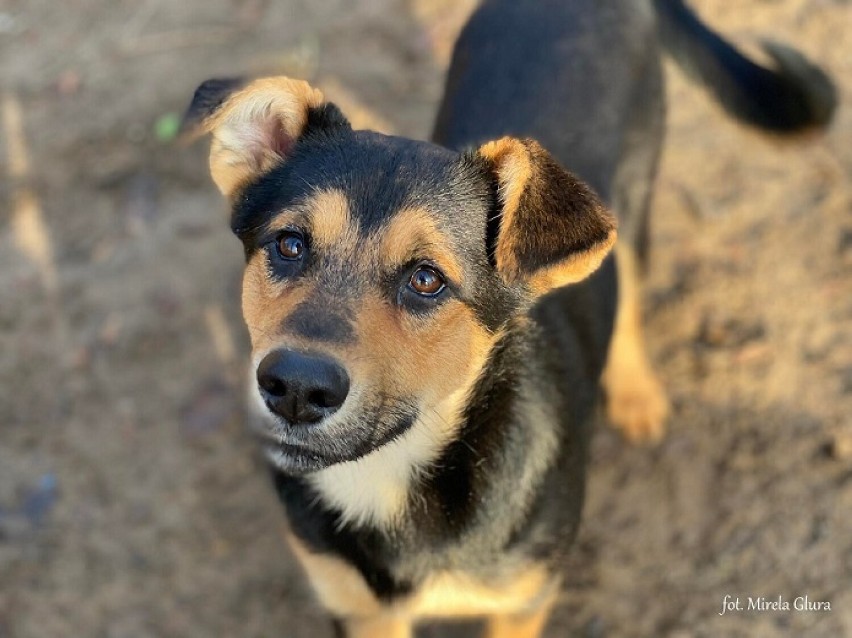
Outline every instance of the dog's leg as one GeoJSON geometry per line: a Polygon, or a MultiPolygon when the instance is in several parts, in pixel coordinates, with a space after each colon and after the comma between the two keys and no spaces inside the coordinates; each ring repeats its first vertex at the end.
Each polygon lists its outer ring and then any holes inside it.
{"type": "Polygon", "coordinates": [[[312,552],[295,534],[287,533],[287,540],[305,571],[317,596],[325,609],[335,618],[336,634],[341,638],[412,638],[411,620],[400,613],[393,613],[380,602],[371,591],[360,573],[350,564],[336,556],[312,552]]]}
{"type": "Polygon", "coordinates": [[[387,614],[379,615],[361,618],[353,618],[344,620],[339,623],[339,632],[342,638],[411,638],[413,634],[412,625],[408,618],[387,614]]]}
{"type": "Polygon", "coordinates": [[[659,441],[662,437],[669,406],[665,391],[651,367],[645,351],[641,326],[640,286],[637,257],[632,247],[619,242],[616,248],[619,292],[615,328],[602,381],[607,395],[607,410],[610,421],[621,430],[627,439],[634,443],[659,441]]]}
{"type": "Polygon", "coordinates": [[[541,636],[558,593],[558,588],[554,587],[540,601],[533,609],[509,614],[492,615],[487,620],[484,638],[537,638],[541,636]]]}

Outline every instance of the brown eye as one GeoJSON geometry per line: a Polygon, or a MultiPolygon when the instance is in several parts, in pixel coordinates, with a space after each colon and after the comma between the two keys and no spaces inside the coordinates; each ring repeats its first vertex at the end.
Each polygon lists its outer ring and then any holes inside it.
{"type": "Polygon", "coordinates": [[[412,290],[421,295],[428,296],[432,296],[437,294],[443,290],[445,286],[445,282],[441,274],[436,270],[429,266],[422,266],[416,269],[410,278],[409,285],[412,290]]]}
{"type": "Polygon", "coordinates": [[[289,260],[297,260],[301,258],[305,249],[305,244],[304,239],[299,233],[293,232],[286,232],[278,238],[276,245],[278,253],[281,258],[289,260]]]}

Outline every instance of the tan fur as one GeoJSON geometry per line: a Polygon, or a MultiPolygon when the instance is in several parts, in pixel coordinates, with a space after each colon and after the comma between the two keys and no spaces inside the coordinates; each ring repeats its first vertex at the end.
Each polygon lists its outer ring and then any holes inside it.
{"type": "Polygon", "coordinates": [[[383,611],[381,605],[359,572],[349,564],[337,557],[314,553],[292,533],[287,533],[287,539],[289,544],[305,572],[318,599],[331,614],[341,617],[369,617],[378,615],[383,611]]]}
{"type": "Polygon", "coordinates": [[[379,249],[379,259],[382,264],[397,266],[410,260],[428,255],[450,279],[459,284],[463,283],[463,272],[454,254],[448,248],[448,238],[438,231],[429,212],[418,208],[401,210],[390,221],[387,227],[382,231],[379,249]]]}
{"type": "Polygon", "coordinates": [[[342,191],[333,190],[317,192],[312,196],[308,205],[312,245],[317,249],[335,250],[339,245],[351,245],[355,240],[357,233],[354,221],[350,215],[348,199],[342,191]]]}
{"type": "Polygon", "coordinates": [[[507,575],[498,582],[484,583],[459,572],[446,572],[437,574],[430,578],[407,604],[416,618],[456,618],[499,615],[528,612],[551,582],[548,572],[541,566],[533,565],[520,568],[515,572],[507,575]]]}
{"type": "Polygon", "coordinates": [[[304,300],[308,297],[313,287],[310,282],[282,282],[273,280],[269,275],[267,256],[264,251],[257,251],[247,265],[243,277],[242,300],[243,315],[248,327],[253,353],[270,350],[278,345],[280,338],[279,332],[282,321],[304,300]]]}
{"type": "Polygon", "coordinates": [[[308,109],[320,106],[324,100],[322,93],[305,82],[284,77],[274,77],[256,80],[230,96],[214,114],[201,123],[198,133],[213,133],[210,157],[210,167],[212,178],[223,194],[230,198],[247,182],[274,167],[283,159],[275,141],[281,137],[293,141],[301,134],[307,120],[308,109]]]}
{"type": "MultiPolygon", "coordinates": [[[[501,230],[511,228],[523,193],[533,173],[533,168],[529,152],[520,140],[508,136],[485,144],[479,149],[479,154],[493,163],[498,179],[498,191],[502,206],[501,230]]],[[[495,254],[495,259],[498,270],[505,273],[515,273],[520,270],[515,257],[514,237],[513,233],[501,232],[498,238],[495,254]]]]}
{"type": "Polygon", "coordinates": [[[669,407],[664,388],[657,378],[648,360],[644,347],[641,326],[641,304],[636,255],[630,247],[619,242],[616,248],[619,282],[619,297],[615,328],[602,381],[607,393],[607,409],[609,420],[620,429],[628,440],[635,443],[660,441],[664,433],[669,407]]]}
{"type": "Polygon", "coordinates": [[[309,211],[313,208],[309,201],[306,205],[298,208],[288,209],[280,211],[275,217],[268,222],[267,227],[271,232],[281,231],[291,227],[298,228],[310,225],[310,218],[309,211]]]}
{"type": "Polygon", "coordinates": [[[537,270],[530,279],[529,285],[534,294],[542,295],[556,288],[584,280],[599,268],[601,264],[616,243],[617,233],[613,229],[605,240],[550,267],[537,270]]]}
{"type": "Polygon", "coordinates": [[[427,317],[413,316],[376,299],[368,299],[357,319],[360,347],[370,359],[371,371],[368,376],[372,379],[381,379],[384,386],[399,395],[414,395],[433,404],[458,388],[469,373],[469,368],[479,357],[481,347],[490,342],[487,332],[477,321],[471,309],[457,301],[449,300],[427,317]],[[386,364],[389,359],[394,361],[393,369],[389,369],[386,364]]]}
{"type": "Polygon", "coordinates": [[[410,638],[413,634],[413,627],[409,619],[391,614],[380,614],[374,617],[349,619],[344,621],[346,638],[410,638]]]}
{"type": "Polygon", "coordinates": [[[521,612],[497,614],[490,617],[487,623],[484,638],[536,638],[542,635],[554,604],[557,598],[558,589],[554,586],[542,596],[535,607],[521,612]]]}
{"type": "Polygon", "coordinates": [[[317,190],[305,201],[296,207],[280,211],[267,225],[272,232],[289,228],[306,230],[310,236],[312,246],[316,249],[325,250],[336,253],[344,249],[352,249],[358,240],[356,223],[351,217],[348,197],[340,190],[332,189],[329,190],[317,190]]]}
{"type": "Polygon", "coordinates": [[[489,617],[490,636],[497,638],[516,636],[534,638],[543,627],[558,590],[551,576],[543,566],[534,564],[523,566],[494,582],[483,582],[458,572],[443,572],[433,575],[416,592],[389,605],[383,604],[377,599],[358,571],[343,560],[334,556],[314,553],[292,534],[288,534],[288,541],[305,572],[318,599],[331,614],[343,619],[350,636],[374,637],[409,636],[413,625],[421,620],[489,617]]]}

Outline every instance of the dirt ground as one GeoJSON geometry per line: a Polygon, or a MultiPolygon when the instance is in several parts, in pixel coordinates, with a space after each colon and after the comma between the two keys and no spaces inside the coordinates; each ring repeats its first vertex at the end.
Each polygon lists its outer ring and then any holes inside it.
{"type": "MultiPolygon", "coordinates": [[[[0,90],[2,101],[0,207],[0,638],[321,637],[331,634],[282,541],[283,517],[240,420],[245,336],[237,308],[241,247],[227,230],[225,205],[208,179],[205,144],[182,149],[169,142],[171,124],[199,82],[212,76],[283,73],[307,78],[325,90],[356,124],[423,138],[429,132],[452,39],[473,4],[470,0],[183,0],[0,0],[0,90]]],[[[852,636],[852,107],[852,6],[848,0],[692,0],[703,16],[750,51],[764,34],[795,44],[829,71],[840,85],[842,105],[828,133],[791,143],[768,139],[731,122],[674,68],[669,69],[669,134],[655,207],[653,263],[647,293],[649,347],[675,402],[669,437],[656,449],[631,448],[603,424],[596,434],[584,525],[549,635],[582,637],[852,636]],[[831,612],[720,612],[724,595],[830,601],[831,612]]]]}

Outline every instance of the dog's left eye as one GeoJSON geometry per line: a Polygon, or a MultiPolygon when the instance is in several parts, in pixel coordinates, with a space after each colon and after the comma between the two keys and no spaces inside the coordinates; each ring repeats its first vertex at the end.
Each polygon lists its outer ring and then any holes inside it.
{"type": "Polygon", "coordinates": [[[288,231],[281,234],[276,241],[276,249],[279,257],[286,260],[297,260],[301,258],[305,251],[305,242],[304,238],[300,233],[293,231],[288,231]]]}
{"type": "Polygon", "coordinates": [[[437,295],[445,288],[446,284],[442,275],[435,269],[430,266],[423,265],[417,268],[411,275],[408,285],[413,291],[420,295],[429,297],[437,295]]]}

